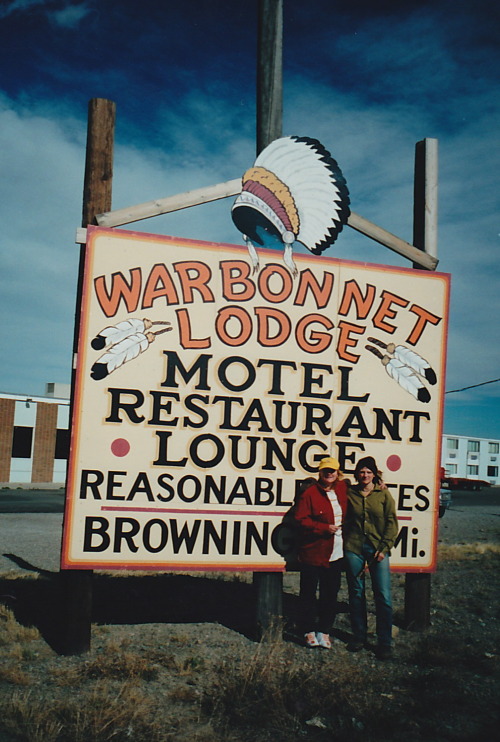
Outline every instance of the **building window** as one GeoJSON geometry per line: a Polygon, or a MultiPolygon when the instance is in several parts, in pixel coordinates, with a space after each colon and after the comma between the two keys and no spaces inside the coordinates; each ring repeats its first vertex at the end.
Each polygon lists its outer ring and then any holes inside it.
{"type": "Polygon", "coordinates": [[[497,454],[500,452],[499,447],[500,449],[500,444],[497,442],[490,442],[488,445],[488,452],[491,454],[497,454]]]}
{"type": "Polygon", "coordinates": [[[488,466],[487,469],[487,476],[490,477],[494,477],[494,478],[498,477],[498,466],[488,466]]]}
{"type": "Polygon", "coordinates": [[[450,450],[457,450],[458,448],[458,439],[448,438],[447,441],[447,449],[450,450]]]}
{"type": "Polygon", "coordinates": [[[55,456],[53,457],[56,459],[62,459],[66,460],[68,458],[69,444],[69,429],[57,429],[56,434],[55,456]]]}
{"type": "Polygon", "coordinates": [[[479,467],[476,465],[468,465],[467,468],[467,475],[476,476],[478,475],[479,467]]]}
{"type": "Polygon", "coordinates": [[[446,470],[448,477],[457,473],[457,464],[447,464],[446,466],[446,470]]]}
{"type": "Polygon", "coordinates": [[[14,426],[13,431],[12,458],[31,458],[33,433],[33,428],[24,426],[14,426]]]}
{"type": "Polygon", "coordinates": [[[480,442],[476,440],[469,440],[467,444],[467,451],[470,452],[479,452],[480,448],[480,442]]]}

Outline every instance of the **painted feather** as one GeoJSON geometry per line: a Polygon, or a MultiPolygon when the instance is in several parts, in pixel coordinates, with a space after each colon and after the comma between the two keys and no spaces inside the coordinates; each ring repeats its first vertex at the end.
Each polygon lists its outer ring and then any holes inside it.
{"type": "Polygon", "coordinates": [[[100,350],[107,348],[120,342],[131,335],[138,333],[144,333],[154,325],[170,325],[170,321],[152,321],[148,319],[130,318],[129,319],[119,322],[116,325],[107,327],[100,331],[98,335],[91,341],[91,345],[94,350],[100,350]]]}
{"type": "Polygon", "coordinates": [[[416,373],[408,366],[396,359],[385,356],[382,362],[385,367],[388,374],[404,389],[411,394],[417,399],[422,402],[430,402],[430,394],[424,386],[416,373]]]}
{"type": "Polygon", "coordinates": [[[396,345],[393,343],[386,344],[380,341],[375,338],[369,337],[368,341],[387,350],[388,354],[392,355],[402,363],[408,366],[422,376],[432,385],[436,384],[437,380],[436,374],[428,362],[415,351],[402,345],[396,345]]]}
{"type": "Polygon", "coordinates": [[[151,333],[146,334],[138,332],[124,338],[113,346],[93,364],[91,371],[91,377],[95,380],[99,380],[105,377],[125,363],[136,358],[141,353],[148,348],[154,337],[151,333]]]}
{"type": "Polygon", "coordinates": [[[98,335],[91,341],[91,345],[94,350],[100,350],[118,343],[129,336],[136,333],[144,333],[146,328],[145,323],[146,321],[142,319],[131,318],[120,322],[113,326],[107,327],[100,331],[98,335]]]}
{"type": "Polygon", "coordinates": [[[426,379],[431,385],[436,384],[437,380],[435,372],[427,361],[414,351],[404,346],[399,345],[393,350],[394,357],[411,368],[426,379]]]}
{"type": "Polygon", "coordinates": [[[368,345],[367,344],[366,348],[380,359],[390,377],[394,379],[399,385],[418,400],[425,403],[429,402],[431,397],[429,392],[413,369],[396,358],[392,358],[388,355],[382,354],[378,348],[368,345]]]}
{"type": "Polygon", "coordinates": [[[95,380],[101,380],[125,363],[136,358],[147,349],[157,336],[166,332],[172,331],[171,322],[152,322],[146,319],[144,325],[146,329],[154,325],[169,325],[155,332],[149,331],[145,332],[136,332],[128,335],[110,347],[93,365],[91,369],[91,377],[95,380]]]}

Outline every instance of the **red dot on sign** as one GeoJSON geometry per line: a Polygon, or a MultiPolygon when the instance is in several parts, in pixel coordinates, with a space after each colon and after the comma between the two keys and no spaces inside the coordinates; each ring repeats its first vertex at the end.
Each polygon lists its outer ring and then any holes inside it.
{"type": "Polygon", "coordinates": [[[114,455],[118,457],[124,457],[129,453],[130,449],[130,445],[128,441],[124,439],[119,438],[114,440],[111,445],[111,450],[114,455]]]}
{"type": "Polygon", "coordinates": [[[392,455],[387,458],[387,459],[386,463],[387,467],[390,471],[396,471],[400,469],[401,467],[401,460],[399,456],[397,455],[392,455]]]}

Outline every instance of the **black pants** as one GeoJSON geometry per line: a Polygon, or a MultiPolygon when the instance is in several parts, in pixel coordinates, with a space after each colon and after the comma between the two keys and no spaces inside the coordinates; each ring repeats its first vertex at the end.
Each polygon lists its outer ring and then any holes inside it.
{"type": "Polygon", "coordinates": [[[328,567],[320,567],[301,563],[300,586],[300,623],[302,632],[318,631],[324,633],[329,633],[333,625],[337,610],[337,596],[339,591],[343,566],[343,558],[330,563],[328,567]],[[319,586],[319,599],[316,601],[316,593],[319,586]]]}

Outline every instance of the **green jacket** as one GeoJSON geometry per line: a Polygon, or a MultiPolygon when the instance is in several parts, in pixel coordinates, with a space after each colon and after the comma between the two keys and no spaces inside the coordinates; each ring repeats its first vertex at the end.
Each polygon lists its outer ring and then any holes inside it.
{"type": "Polygon", "coordinates": [[[344,549],[359,554],[361,553],[363,543],[367,540],[374,546],[376,550],[388,555],[394,543],[399,529],[394,499],[388,490],[375,486],[369,495],[364,497],[355,486],[348,489],[348,509],[343,527],[344,539],[344,549]]]}

